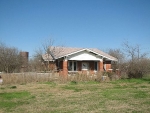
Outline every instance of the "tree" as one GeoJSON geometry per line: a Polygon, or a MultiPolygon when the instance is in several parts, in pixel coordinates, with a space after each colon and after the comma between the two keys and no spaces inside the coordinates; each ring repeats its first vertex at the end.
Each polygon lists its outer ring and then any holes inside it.
{"type": "Polygon", "coordinates": [[[14,47],[7,47],[5,44],[1,43],[0,44],[0,71],[3,71],[9,73],[7,72],[12,72],[16,70],[20,70],[19,69],[22,63],[21,62],[21,57],[20,57],[18,49],[14,47]]]}
{"type": "Polygon", "coordinates": [[[128,42],[124,42],[123,45],[124,48],[123,49],[125,54],[127,58],[126,65],[123,66],[126,68],[126,73],[127,73],[129,78],[142,78],[144,74],[148,73],[150,69],[150,60],[146,57],[148,53],[144,52],[142,54],[141,47],[139,45],[131,46],[128,42]]]}
{"type": "Polygon", "coordinates": [[[108,52],[108,54],[118,59],[117,63],[112,64],[112,67],[114,71],[119,68],[120,69],[121,69],[121,65],[122,65],[124,61],[125,63],[124,59],[125,59],[124,53],[119,49],[109,49],[108,52]]]}
{"type": "Polygon", "coordinates": [[[43,59],[39,57],[35,57],[29,60],[29,71],[33,72],[36,71],[41,71],[46,70],[45,67],[46,67],[42,60],[43,59]],[[40,59],[41,59],[41,60],[40,61],[40,59]]]}
{"type": "Polygon", "coordinates": [[[122,75],[122,73],[123,73],[129,77],[130,78],[141,78],[146,74],[150,72],[150,59],[147,58],[147,54],[149,53],[145,52],[142,52],[142,50],[140,46],[138,45],[131,45],[127,42],[124,42],[123,45],[123,49],[109,49],[108,54],[109,54],[114,57],[118,59],[118,60],[117,64],[112,64],[112,67],[114,70],[118,68],[122,75]]]}
{"type": "Polygon", "coordinates": [[[45,40],[44,44],[43,42],[40,48],[35,51],[34,59],[37,59],[33,61],[40,61],[41,64],[45,66],[45,70],[50,71],[54,69],[52,68],[51,70],[50,64],[54,64],[54,63],[56,59],[55,60],[56,55],[60,54],[63,50],[63,46],[57,47],[54,46],[54,42],[55,42],[52,38],[48,38],[50,39],[45,40]],[[42,59],[44,58],[45,60],[42,59]]]}

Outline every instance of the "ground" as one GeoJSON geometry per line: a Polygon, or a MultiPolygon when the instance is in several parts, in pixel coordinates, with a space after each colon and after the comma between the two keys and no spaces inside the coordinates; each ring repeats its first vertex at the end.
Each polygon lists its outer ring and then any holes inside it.
{"type": "Polygon", "coordinates": [[[21,84],[1,85],[0,88],[0,113],[9,113],[7,112],[16,113],[21,113],[19,112],[26,113],[121,113],[125,112],[134,113],[149,113],[150,109],[150,79],[123,79],[125,80],[120,80],[109,82],[103,82],[89,81],[77,82],[75,81],[63,83],[58,83],[54,81],[44,82],[37,82],[21,84]]]}

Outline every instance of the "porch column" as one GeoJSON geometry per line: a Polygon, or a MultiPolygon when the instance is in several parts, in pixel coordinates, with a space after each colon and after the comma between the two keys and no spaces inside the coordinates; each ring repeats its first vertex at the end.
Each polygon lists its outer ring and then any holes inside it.
{"type": "Polygon", "coordinates": [[[69,61],[65,60],[63,62],[63,77],[67,77],[68,75],[68,62],[69,61]]]}
{"type": "Polygon", "coordinates": [[[103,61],[99,61],[99,70],[100,72],[104,71],[103,66],[103,61]]]}

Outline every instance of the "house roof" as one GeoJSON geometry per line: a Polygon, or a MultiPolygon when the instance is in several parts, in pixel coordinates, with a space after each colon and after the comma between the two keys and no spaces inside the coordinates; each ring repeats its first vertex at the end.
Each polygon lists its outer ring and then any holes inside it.
{"type": "MultiPolygon", "coordinates": [[[[65,47],[51,47],[49,48],[51,52],[52,53],[54,58],[57,59],[67,56],[78,53],[79,52],[84,51],[88,51],[100,56],[106,59],[113,61],[117,61],[117,59],[110,55],[96,48],[79,48],[65,47]]],[[[54,60],[51,55],[45,54],[43,55],[42,56],[45,61],[49,61],[47,60],[52,61],[54,60]]]]}

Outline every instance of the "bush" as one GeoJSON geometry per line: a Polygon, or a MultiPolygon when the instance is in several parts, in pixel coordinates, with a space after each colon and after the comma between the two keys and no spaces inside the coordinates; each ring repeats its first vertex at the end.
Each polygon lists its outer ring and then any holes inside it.
{"type": "Polygon", "coordinates": [[[148,59],[139,59],[141,60],[136,59],[136,60],[131,61],[133,62],[129,62],[129,66],[127,68],[127,73],[129,78],[142,78],[145,74],[149,73],[150,69],[150,60],[148,59]]]}

